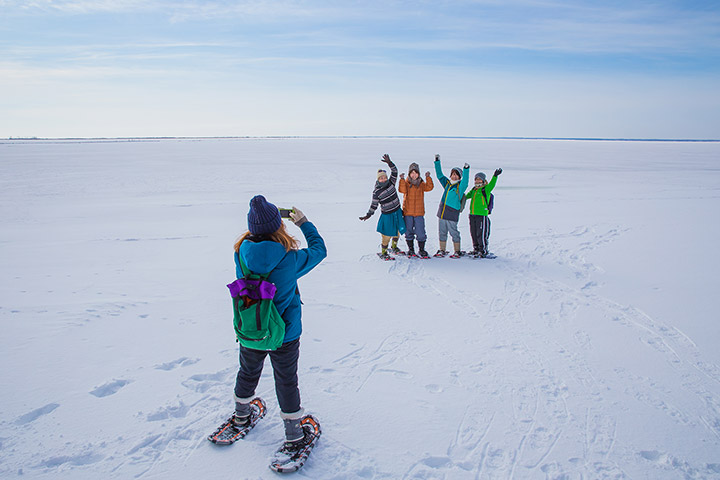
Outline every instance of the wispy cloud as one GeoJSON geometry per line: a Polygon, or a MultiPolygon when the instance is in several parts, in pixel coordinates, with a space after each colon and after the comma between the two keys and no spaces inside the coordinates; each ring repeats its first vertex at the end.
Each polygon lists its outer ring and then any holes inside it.
{"type": "MultiPolygon", "coordinates": [[[[604,54],[629,53],[640,55],[649,53],[712,54],[720,55],[720,6],[714,9],[694,10],[675,6],[670,2],[652,4],[579,2],[507,1],[388,2],[370,1],[361,3],[288,0],[267,1],[71,0],[0,0],[4,15],[37,15],[39,11],[49,15],[86,15],[137,14],[153,15],[167,23],[187,23],[190,30],[209,30],[214,42],[233,46],[235,39],[245,31],[258,46],[273,40],[273,47],[351,48],[356,52],[366,48],[376,50],[386,48],[411,52],[498,49],[508,50],[604,54]],[[282,45],[283,37],[293,41],[293,45],[282,45]]],[[[161,34],[173,35],[172,29],[162,28],[159,33],[148,30],[141,33],[149,39],[161,34]]]]}
{"type": "MultiPolygon", "coordinates": [[[[541,0],[381,0],[328,2],[319,0],[0,0],[0,89],[13,92],[14,112],[23,112],[23,103],[53,102],[71,111],[74,99],[85,98],[88,90],[96,93],[84,106],[87,111],[117,108],[124,102],[143,111],[148,100],[162,96],[169,111],[201,95],[222,111],[225,99],[234,99],[236,105],[252,101],[269,125],[286,116],[284,103],[303,103],[303,114],[311,116],[322,110],[311,105],[325,103],[325,115],[337,115],[339,123],[350,124],[356,120],[338,117],[392,106],[399,111],[387,123],[408,122],[401,112],[416,112],[419,118],[432,114],[430,104],[443,106],[446,117],[456,114],[455,133],[485,118],[503,118],[508,129],[497,134],[532,134],[530,124],[540,118],[542,109],[553,108],[559,125],[562,112],[577,112],[581,103],[592,122],[593,114],[603,114],[603,105],[649,112],[663,111],[650,103],[687,105],[688,111],[697,111],[698,98],[708,97],[702,116],[710,118],[719,93],[708,86],[720,78],[720,6],[696,1],[659,0],[652,2],[541,0]],[[523,132],[511,132],[509,128],[536,105],[523,132]],[[655,85],[657,94],[646,95],[647,85],[655,85]],[[589,92],[602,92],[592,99],[589,92]]],[[[225,112],[228,124],[237,108],[225,112]]],[[[332,124],[330,116],[314,123],[332,124]]],[[[14,124],[8,115],[0,124],[14,124]]],[[[164,115],[155,107],[153,119],[164,115]]],[[[30,127],[35,117],[26,112],[30,127]]],[[[297,123],[307,125],[300,114],[297,123]]],[[[168,126],[178,121],[167,117],[168,126]]]]}

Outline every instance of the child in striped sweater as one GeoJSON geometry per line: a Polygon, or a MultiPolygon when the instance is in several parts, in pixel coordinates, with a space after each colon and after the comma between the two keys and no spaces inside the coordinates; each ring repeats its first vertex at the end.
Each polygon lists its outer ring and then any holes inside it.
{"type": "Polygon", "coordinates": [[[389,243],[392,239],[391,253],[404,254],[397,246],[399,235],[405,232],[405,224],[400,203],[395,186],[398,175],[397,168],[386,153],[381,160],[390,167],[391,174],[388,180],[387,170],[380,169],[377,173],[377,179],[373,192],[371,205],[366,215],[358,218],[364,221],[372,217],[379,204],[382,212],[377,225],[377,231],[382,235],[380,258],[387,260],[393,259],[388,252],[389,243]]]}

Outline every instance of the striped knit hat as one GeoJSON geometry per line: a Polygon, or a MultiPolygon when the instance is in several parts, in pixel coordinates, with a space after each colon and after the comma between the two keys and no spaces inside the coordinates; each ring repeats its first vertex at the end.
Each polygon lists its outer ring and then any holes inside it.
{"type": "Polygon", "coordinates": [[[387,179],[387,171],[382,169],[379,169],[377,173],[377,179],[379,180],[381,176],[385,176],[387,179]]]}
{"type": "Polygon", "coordinates": [[[416,163],[411,163],[409,167],[408,173],[409,175],[412,171],[416,171],[419,175],[420,173],[419,165],[416,163]]]}
{"type": "Polygon", "coordinates": [[[280,228],[282,222],[278,208],[274,205],[266,201],[265,197],[261,195],[257,195],[250,200],[250,209],[248,213],[248,228],[251,233],[255,235],[268,234],[275,232],[280,228]]]}
{"type": "Polygon", "coordinates": [[[454,170],[458,175],[460,177],[462,177],[463,172],[461,168],[459,167],[456,167],[452,168],[451,173],[451,175],[454,170]]]}

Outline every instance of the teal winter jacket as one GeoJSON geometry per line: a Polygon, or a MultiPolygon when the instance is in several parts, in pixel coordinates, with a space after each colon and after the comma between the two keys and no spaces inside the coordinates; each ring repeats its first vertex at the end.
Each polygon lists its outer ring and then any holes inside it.
{"type": "Polygon", "coordinates": [[[461,200],[467,188],[469,180],[469,168],[464,168],[462,176],[459,182],[453,183],[442,173],[441,162],[437,159],[434,163],[437,179],[443,187],[444,191],[440,201],[437,216],[442,219],[458,221],[461,207],[461,200]]]}
{"type": "MultiPolygon", "coordinates": [[[[281,244],[273,241],[266,241],[254,242],[248,239],[240,245],[239,254],[247,267],[254,273],[262,275],[272,272],[267,280],[274,283],[277,289],[273,301],[276,307],[286,324],[285,343],[295,340],[300,337],[302,331],[301,314],[301,301],[297,283],[298,279],[306,274],[321,262],[327,255],[326,245],[314,225],[308,221],[299,226],[308,244],[308,248],[287,251],[281,244]]],[[[242,269],[235,257],[237,279],[243,277],[242,269]]]]}

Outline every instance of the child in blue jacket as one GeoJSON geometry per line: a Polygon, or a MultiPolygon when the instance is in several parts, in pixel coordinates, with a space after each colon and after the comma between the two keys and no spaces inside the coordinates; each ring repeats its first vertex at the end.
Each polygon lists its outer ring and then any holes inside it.
{"type": "MultiPolygon", "coordinates": [[[[298,241],[287,232],[277,207],[260,195],[251,198],[248,216],[248,230],[235,245],[235,251],[250,271],[261,276],[269,273],[267,280],[273,283],[277,288],[273,301],[285,324],[285,337],[282,345],[275,351],[262,351],[240,346],[240,365],[234,390],[235,410],[233,422],[240,427],[250,421],[251,405],[263,368],[265,358],[269,355],[273,369],[276,393],[285,427],[286,441],[281,451],[287,454],[303,448],[306,436],[300,422],[304,417],[304,410],[301,406],[298,379],[299,339],[302,331],[301,312],[301,302],[297,281],[321,262],[327,255],[326,247],[316,228],[299,209],[294,208],[290,218],[301,230],[308,244],[308,248],[300,249],[298,241]]],[[[243,277],[242,268],[236,258],[236,274],[239,279],[243,277]]]]}
{"type": "Polygon", "coordinates": [[[445,177],[442,171],[440,159],[440,155],[436,155],[434,164],[438,180],[444,189],[437,212],[439,233],[439,251],[433,256],[438,257],[443,257],[449,254],[446,247],[448,232],[452,238],[455,252],[450,258],[459,258],[463,253],[461,250],[461,237],[458,228],[459,215],[462,208],[461,201],[467,188],[469,180],[469,164],[466,162],[462,170],[458,167],[454,167],[451,171],[450,178],[445,177]]]}

